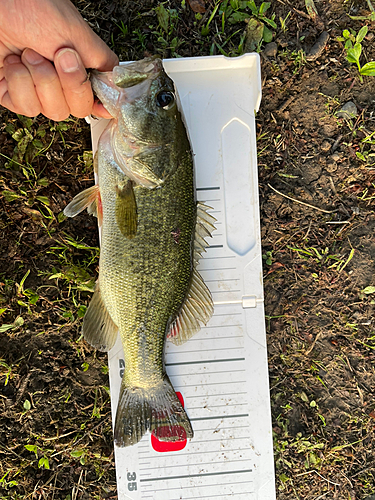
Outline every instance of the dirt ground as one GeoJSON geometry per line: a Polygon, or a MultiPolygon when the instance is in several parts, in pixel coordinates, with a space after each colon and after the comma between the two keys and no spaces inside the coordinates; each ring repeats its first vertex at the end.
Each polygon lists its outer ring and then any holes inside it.
{"type": "MultiPolygon", "coordinates": [[[[375,335],[373,326],[375,273],[375,76],[360,77],[357,67],[346,60],[345,42],[338,40],[343,31],[368,26],[360,64],[375,60],[375,26],[368,1],[314,1],[318,16],[308,12],[304,1],[274,0],[265,15],[277,25],[271,29],[273,45],[261,44],[263,98],[257,121],[261,224],[264,259],[264,281],[276,477],[278,500],[303,499],[374,500],[375,488],[375,335]],[[346,103],[352,102],[352,115],[339,113],[346,103]],[[329,35],[315,46],[323,31],[329,35]]],[[[117,499],[106,356],[92,349],[81,338],[80,327],[97,275],[99,253],[96,220],[88,216],[66,221],[60,213],[75,194],[93,183],[90,131],[85,121],[73,119],[58,124],[41,117],[32,119],[16,116],[0,107],[0,229],[0,499],[117,499]]],[[[246,20],[232,17],[230,11],[252,13],[246,2],[182,0],[162,2],[169,22],[165,26],[159,1],[74,1],[92,27],[124,61],[156,53],[163,57],[220,54],[237,57],[250,44],[246,20]]]]}

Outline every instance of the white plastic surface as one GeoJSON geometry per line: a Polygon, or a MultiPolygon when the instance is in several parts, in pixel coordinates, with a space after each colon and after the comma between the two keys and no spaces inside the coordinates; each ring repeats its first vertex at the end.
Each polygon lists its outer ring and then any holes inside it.
{"type": "MultiPolygon", "coordinates": [[[[259,107],[261,96],[260,63],[258,54],[246,54],[238,59],[221,56],[165,60],[163,65],[178,89],[195,157],[197,198],[213,208],[212,213],[218,221],[210,246],[200,263],[199,270],[213,295],[215,312],[208,325],[184,345],[176,346],[168,342],[166,348],[166,370],[176,390],[181,393],[194,430],[194,437],[179,451],[155,451],[150,434],[145,435],[138,445],[122,449],[115,447],[118,494],[118,500],[152,499],[157,500],[219,499],[276,500],[264,316],[255,129],[255,112],[259,107]]],[[[109,354],[110,379],[113,421],[115,416],[124,361],[121,343],[119,339],[109,354]]],[[[107,121],[92,122],[93,149],[107,121]]]]}

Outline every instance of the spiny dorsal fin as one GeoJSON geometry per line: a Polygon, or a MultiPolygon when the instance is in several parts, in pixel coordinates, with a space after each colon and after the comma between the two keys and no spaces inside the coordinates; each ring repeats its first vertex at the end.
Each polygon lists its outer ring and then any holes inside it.
{"type": "Polygon", "coordinates": [[[213,303],[211,293],[205,284],[196,267],[202,254],[209,245],[204,238],[210,236],[211,238],[211,233],[215,228],[213,224],[216,220],[213,216],[207,213],[210,207],[198,202],[197,207],[197,217],[193,253],[193,272],[188,292],[178,316],[172,323],[167,337],[176,345],[184,343],[201,329],[201,323],[206,325],[213,313],[213,303]]]}
{"type": "MultiPolygon", "coordinates": [[[[99,187],[98,185],[94,185],[77,194],[69,204],[65,207],[64,211],[64,215],[68,217],[74,217],[84,210],[85,208],[89,208],[89,211],[91,206],[96,206],[98,197],[100,196],[99,187]]],[[[90,213],[95,214],[94,209],[92,209],[90,213]]]]}
{"type": "Polygon", "coordinates": [[[137,229],[137,207],[133,187],[133,182],[129,180],[122,186],[117,186],[117,192],[115,212],[116,221],[121,232],[126,238],[131,239],[136,235],[137,229]]]}
{"type": "Polygon", "coordinates": [[[118,328],[115,324],[110,316],[101,296],[99,285],[97,282],[94,294],[92,298],[83,320],[82,331],[85,340],[95,348],[101,351],[109,351],[113,346],[117,337],[118,328]]]}

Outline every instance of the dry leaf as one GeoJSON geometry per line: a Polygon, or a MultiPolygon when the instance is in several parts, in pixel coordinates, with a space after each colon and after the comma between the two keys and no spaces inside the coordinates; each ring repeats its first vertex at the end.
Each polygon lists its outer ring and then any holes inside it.
{"type": "Polygon", "coordinates": [[[189,5],[192,10],[197,13],[205,13],[206,11],[205,5],[205,1],[203,0],[188,0],[189,5]]]}
{"type": "Polygon", "coordinates": [[[318,12],[316,8],[313,0],[305,0],[305,3],[306,9],[310,17],[313,21],[316,21],[317,18],[319,18],[319,16],[318,12]]]}
{"type": "Polygon", "coordinates": [[[268,271],[267,275],[281,268],[281,267],[285,267],[284,265],[279,262],[276,262],[272,264],[268,271]]]}

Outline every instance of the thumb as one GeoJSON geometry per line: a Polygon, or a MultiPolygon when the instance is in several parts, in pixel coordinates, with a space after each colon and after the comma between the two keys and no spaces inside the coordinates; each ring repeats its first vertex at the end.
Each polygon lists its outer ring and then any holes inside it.
{"type": "Polygon", "coordinates": [[[90,113],[93,105],[94,99],[90,83],[83,63],[78,52],[70,48],[64,48],[57,51],[54,60],[55,68],[57,72],[63,92],[71,114],[80,118],[84,117],[90,113]]]}
{"type": "Polygon", "coordinates": [[[100,71],[110,71],[120,62],[117,56],[105,43],[105,42],[90,29],[87,33],[87,36],[77,40],[74,40],[74,49],[78,52],[85,67],[86,68],[96,69],[100,71]]]}

